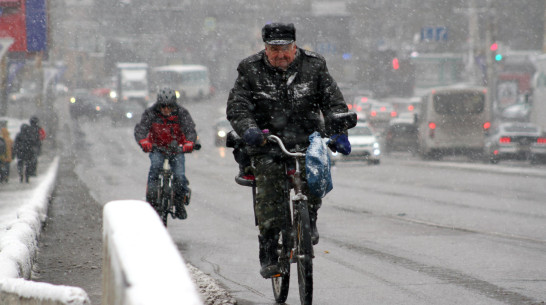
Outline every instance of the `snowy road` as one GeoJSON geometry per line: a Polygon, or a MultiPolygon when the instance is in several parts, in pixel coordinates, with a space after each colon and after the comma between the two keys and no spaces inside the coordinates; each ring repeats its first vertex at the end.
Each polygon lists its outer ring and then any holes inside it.
{"type": "MultiPolygon", "coordinates": [[[[378,167],[356,162],[340,163],[334,170],[334,189],[324,200],[319,215],[320,243],[315,247],[314,274],[315,283],[314,304],[535,304],[546,300],[546,189],[546,165],[532,167],[517,163],[494,165],[464,163],[460,161],[424,162],[403,153],[384,158],[378,167]]],[[[229,150],[213,146],[212,122],[223,115],[224,94],[213,100],[187,103],[196,123],[204,149],[188,156],[186,166],[193,193],[186,221],[170,220],[169,230],[185,259],[221,282],[241,304],[274,304],[270,283],[259,276],[257,230],[254,226],[250,188],[236,185],[233,178],[238,169],[229,150]]],[[[118,199],[144,199],[145,184],[149,161],[134,142],[131,126],[112,127],[107,119],[98,123],[81,122],[80,161],[77,171],[91,190],[96,200],[102,203],[118,199]]],[[[287,304],[299,304],[297,281],[294,276],[287,304]]]]}

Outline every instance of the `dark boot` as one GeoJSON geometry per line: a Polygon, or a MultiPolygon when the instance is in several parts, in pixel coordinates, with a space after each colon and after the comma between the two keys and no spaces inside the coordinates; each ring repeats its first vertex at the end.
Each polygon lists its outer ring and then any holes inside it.
{"type": "Polygon", "coordinates": [[[317,213],[316,211],[312,212],[311,210],[309,211],[311,230],[311,240],[313,245],[314,245],[318,244],[319,240],[319,235],[316,223],[317,223],[317,213]]]}
{"type": "Polygon", "coordinates": [[[187,217],[187,213],[185,208],[183,204],[179,203],[177,204],[175,204],[175,217],[179,219],[186,219],[187,217]]]}
{"type": "Polygon", "coordinates": [[[175,217],[179,219],[186,219],[187,217],[187,213],[184,205],[188,205],[189,203],[191,191],[188,187],[188,192],[183,191],[181,190],[177,192],[175,192],[174,200],[175,210],[175,217]]]}
{"type": "Polygon", "coordinates": [[[278,265],[277,240],[271,236],[265,237],[259,234],[259,245],[260,243],[259,252],[259,257],[261,266],[260,273],[263,277],[267,279],[279,274],[280,274],[280,269],[278,265]]]}

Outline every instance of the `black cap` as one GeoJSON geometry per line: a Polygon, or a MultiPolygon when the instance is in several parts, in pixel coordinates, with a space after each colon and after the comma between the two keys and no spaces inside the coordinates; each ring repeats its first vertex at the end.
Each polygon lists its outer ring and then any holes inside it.
{"type": "Polygon", "coordinates": [[[262,37],[264,42],[268,44],[275,45],[286,45],[291,43],[296,40],[295,29],[294,24],[290,23],[291,24],[275,23],[267,24],[262,28],[262,37]]]}

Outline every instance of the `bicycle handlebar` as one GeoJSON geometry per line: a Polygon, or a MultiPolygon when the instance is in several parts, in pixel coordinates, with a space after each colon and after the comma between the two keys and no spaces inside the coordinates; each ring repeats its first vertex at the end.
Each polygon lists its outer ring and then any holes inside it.
{"type": "Polygon", "coordinates": [[[284,145],[284,144],[280,138],[274,135],[268,135],[267,138],[268,141],[271,141],[277,143],[283,152],[285,154],[289,156],[297,158],[300,157],[305,157],[306,154],[305,153],[297,152],[291,152],[286,149],[284,145]]]}

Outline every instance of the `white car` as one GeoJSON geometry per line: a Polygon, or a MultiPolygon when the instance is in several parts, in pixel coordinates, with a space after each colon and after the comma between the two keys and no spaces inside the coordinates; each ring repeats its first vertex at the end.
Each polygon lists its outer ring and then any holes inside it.
{"type": "Polygon", "coordinates": [[[546,160],[546,139],[540,127],[532,123],[512,122],[507,123],[502,123],[498,126],[492,129],[491,134],[485,141],[485,153],[490,163],[496,164],[501,160],[511,159],[522,160],[531,160],[532,163],[537,163],[546,160]]]}
{"type": "Polygon", "coordinates": [[[379,164],[380,160],[381,152],[378,138],[367,124],[358,124],[353,128],[349,129],[348,134],[348,138],[351,145],[351,153],[347,156],[337,153],[332,153],[332,159],[331,157],[332,164],[341,160],[364,160],[371,164],[379,164]]]}

